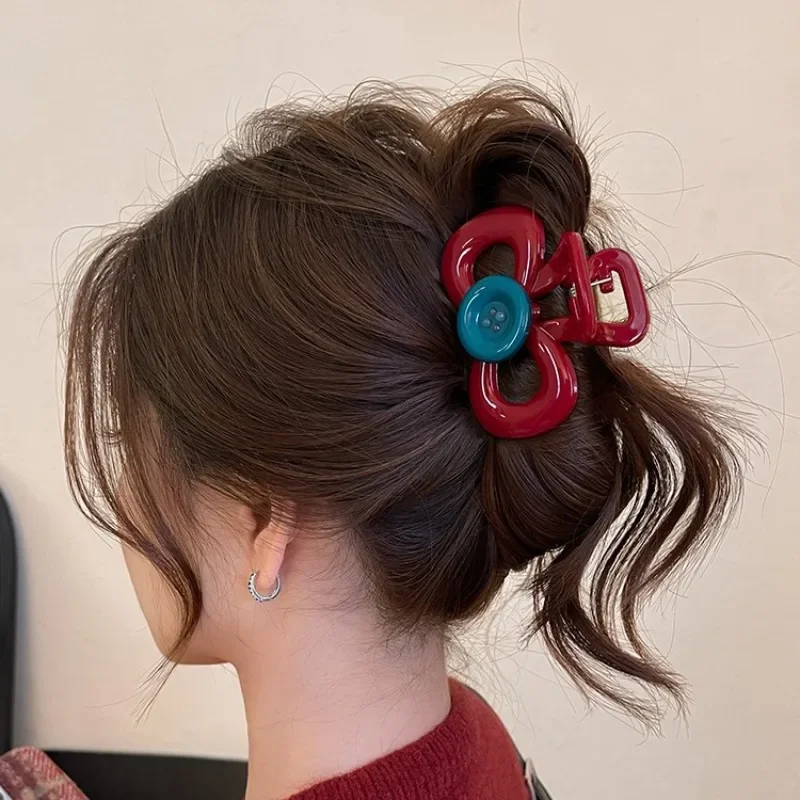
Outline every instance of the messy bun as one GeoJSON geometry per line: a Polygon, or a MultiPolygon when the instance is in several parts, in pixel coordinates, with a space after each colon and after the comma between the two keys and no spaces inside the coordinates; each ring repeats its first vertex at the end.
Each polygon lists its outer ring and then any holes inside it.
{"type": "MultiPolygon", "coordinates": [[[[91,257],[75,296],[70,324],[67,385],[67,455],[73,489],[88,515],[147,556],[171,583],[185,612],[179,650],[197,625],[203,601],[187,542],[167,524],[143,447],[157,441],[180,481],[205,483],[261,508],[268,499],[287,499],[351,532],[375,599],[390,619],[405,628],[440,626],[470,618],[486,607],[510,572],[529,569],[534,632],[542,635],[557,660],[579,684],[647,719],[653,707],[620,686],[615,673],[679,697],[681,683],[642,642],[635,621],[642,602],[678,567],[708,543],[735,499],[740,477],[735,455],[711,407],[666,382],[631,358],[597,347],[567,345],[580,383],[578,405],[563,425],[537,438],[496,440],[476,424],[464,385],[469,364],[454,331],[454,310],[439,283],[439,262],[447,237],[470,217],[499,205],[527,205],[544,223],[548,257],[564,231],[581,232],[590,251],[591,177],[567,116],[549,99],[524,84],[494,86],[453,105],[429,96],[370,86],[331,106],[286,105],[251,116],[235,142],[203,174],[140,224],[116,235],[91,257]],[[121,463],[138,519],[129,519],[114,492],[121,463]]],[[[523,401],[537,389],[538,377],[531,359],[518,355],[500,374],[506,396],[523,401]]],[[[482,272],[510,272],[504,249],[492,248],[478,264],[482,272]]],[[[564,314],[567,299],[559,288],[541,301],[543,316],[564,314]]]]}

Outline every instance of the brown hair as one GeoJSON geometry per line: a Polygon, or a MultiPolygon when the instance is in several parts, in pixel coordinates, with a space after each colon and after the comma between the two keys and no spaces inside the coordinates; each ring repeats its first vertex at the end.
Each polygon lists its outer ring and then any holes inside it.
{"type": "MultiPolygon", "coordinates": [[[[344,524],[352,532],[376,602],[402,626],[437,625],[466,620],[485,608],[511,571],[529,569],[534,633],[540,633],[557,660],[580,685],[648,720],[655,706],[613,679],[616,673],[680,699],[682,683],[643,642],[635,620],[643,600],[682,564],[700,555],[737,497],[740,480],[737,458],[714,409],[617,351],[569,345],[581,387],[578,405],[564,425],[540,437],[517,441],[493,439],[477,425],[464,388],[469,363],[454,332],[454,311],[439,282],[439,263],[444,244],[458,226],[485,209],[508,204],[529,206],[544,221],[549,256],[563,231],[583,232],[590,249],[601,241],[590,229],[591,174],[567,113],[528,85],[504,83],[447,106],[431,96],[368,85],[341,102],[310,107],[292,103],[257,113],[242,126],[237,143],[147,219],[114,235],[89,257],[74,297],[68,335],[66,454],[72,489],[87,515],[149,558],[174,588],[185,614],[176,653],[191,635],[202,610],[194,547],[169,524],[164,503],[182,506],[192,484],[206,484],[259,508],[283,498],[344,524]],[[121,470],[137,511],[135,522],[117,497],[121,470]]],[[[537,373],[528,356],[518,356],[501,376],[507,396],[521,401],[537,389],[537,373]]],[[[560,288],[542,302],[544,316],[564,314],[565,295],[560,288]]],[[[495,247],[481,268],[509,272],[507,254],[495,247]]]]}

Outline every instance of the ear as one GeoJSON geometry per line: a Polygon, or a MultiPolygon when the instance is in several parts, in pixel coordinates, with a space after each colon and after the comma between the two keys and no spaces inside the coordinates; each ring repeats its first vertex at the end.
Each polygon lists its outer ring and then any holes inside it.
{"type": "Polygon", "coordinates": [[[253,511],[253,534],[250,546],[250,558],[252,571],[258,573],[256,577],[256,590],[263,594],[269,594],[275,584],[284,561],[287,546],[295,534],[295,515],[293,506],[282,505],[280,509],[274,507],[268,514],[262,514],[257,511],[253,511]]]}

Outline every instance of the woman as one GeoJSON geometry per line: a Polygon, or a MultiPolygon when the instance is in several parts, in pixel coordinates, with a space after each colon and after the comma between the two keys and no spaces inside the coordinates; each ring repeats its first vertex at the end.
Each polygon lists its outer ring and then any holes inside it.
{"type": "Polygon", "coordinates": [[[337,105],[287,105],[253,115],[222,156],[148,218],[110,237],[84,260],[69,324],[66,449],[73,490],[89,517],[121,540],[138,599],[160,650],[172,663],[232,663],[241,681],[249,735],[248,800],[267,798],[499,798],[515,800],[530,796],[516,750],[497,717],[477,695],[447,676],[448,630],[485,610],[511,572],[528,571],[534,630],[577,683],[648,722],[655,709],[618,678],[680,698],[681,682],[640,639],[635,616],[641,601],[709,543],[733,503],[740,480],[736,457],[711,407],[658,377],[623,351],[647,333],[647,306],[637,266],[624,251],[595,248],[612,237],[592,235],[590,171],[566,115],[528,85],[496,85],[455,104],[386,88],[365,88],[337,105]],[[610,325],[597,317],[594,290],[624,297],[627,319],[610,325]]]}

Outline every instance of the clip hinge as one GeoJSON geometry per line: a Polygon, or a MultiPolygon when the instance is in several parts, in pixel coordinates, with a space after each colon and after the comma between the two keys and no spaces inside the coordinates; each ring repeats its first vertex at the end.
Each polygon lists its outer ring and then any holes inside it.
{"type": "MultiPolygon", "coordinates": [[[[609,293],[613,291],[614,285],[613,277],[609,275],[609,276],[596,279],[590,282],[590,286],[593,288],[599,287],[603,293],[609,293]]],[[[576,297],[577,293],[575,285],[574,284],[569,287],[569,297],[576,297]]]]}

